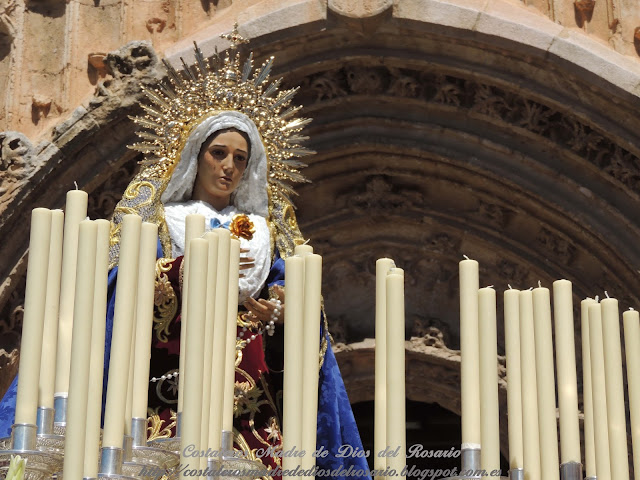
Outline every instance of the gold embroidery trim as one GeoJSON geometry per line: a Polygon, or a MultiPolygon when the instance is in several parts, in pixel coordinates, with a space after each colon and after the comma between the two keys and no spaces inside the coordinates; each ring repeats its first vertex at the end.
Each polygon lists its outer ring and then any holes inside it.
{"type": "Polygon", "coordinates": [[[159,258],[156,263],[156,273],[154,302],[155,306],[153,324],[157,339],[164,343],[168,341],[168,336],[170,332],[171,321],[175,318],[178,310],[178,299],[166,273],[171,269],[171,259],[165,258],[159,258]]]}

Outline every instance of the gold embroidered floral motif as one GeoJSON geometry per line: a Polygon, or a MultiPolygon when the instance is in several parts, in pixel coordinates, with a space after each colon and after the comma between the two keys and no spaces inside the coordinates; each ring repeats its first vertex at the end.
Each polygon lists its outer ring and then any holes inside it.
{"type": "Polygon", "coordinates": [[[171,268],[171,259],[163,258],[159,258],[156,264],[156,275],[154,299],[155,308],[154,311],[154,329],[156,332],[156,337],[162,342],[167,342],[172,319],[176,316],[178,309],[178,301],[174,290],[166,274],[171,268]]]}
{"type": "Polygon", "coordinates": [[[246,382],[237,382],[236,380],[234,391],[234,416],[238,417],[246,413],[256,413],[260,411],[260,404],[259,399],[263,392],[262,390],[257,387],[254,383],[246,382]]]}
{"type": "Polygon", "coordinates": [[[171,410],[170,424],[164,425],[165,421],[161,419],[157,413],[153,412],[147,419],[147,431],[148,441],[163,438],[171,438],[171,429],[176,426],[176,412],[171,410]]]}
{"type": "Polygon", "coordinates": [[[265,428],[265,430],[268,434],[267,440],[272,440],[275,442],[279,442],[281,439],[281,435],[278,423],[276,418],[272,416],[269,420],[269,427],[265,428]]]}
{"type": "Polygon", "coordinates": [[[254,225],[246,214],[238,214],[233,217],[229,227],[230,233],[237,238],[243,238],[247,240],[251,240],[255,231],[254,225]]]}

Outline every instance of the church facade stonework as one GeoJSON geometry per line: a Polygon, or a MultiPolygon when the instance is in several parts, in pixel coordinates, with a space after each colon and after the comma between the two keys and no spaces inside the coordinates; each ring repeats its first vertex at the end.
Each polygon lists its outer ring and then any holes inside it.
{"type": "MultiPolygon", "coordinates": [[[[141,85],[152,85],[164,76],[160,58],[181,68],[180,56],[191,65],[194,39],[208,57],[229,46],[218,34],[230,31],[236,20],[259,64],[274,54],[274,77],[282,77],[284,87],[301,86],[296,99],[311,122],[307,146],[316,151],[304,172],[313,182],[298,188],[297,207],[301,230],[324,260],[323,291],[330,325],[352,403],[373,400],[373,363],[375,259],[388,255],[405,270],[407,326],[407,394],[410,400],[437,404],[459,415],[459,368],[458,263],[464,254],[479,261],[481,284],[524,288],[566,277],[574,283],[576,318],[580,299],[608,292],[620,299],[621,308],[640,307],[640,252],[636,247],[640,233],[640,46],[640,7],[625,1],[511,0],[304,0],[235,2],[230,0],[124,2],[120,1],[8,0],[0,3],[0,169],[0,355],[0,393],[5,390],[17,369],[30,210],[37,206],[60,209],[74,182],[89,193],[90,218],[109,217],[141,158],[125,147],[136,140],[130,115],[140,113],[141,85]]],[[[502,445],[506,452],[506,386],[502,361],[500,386],[502,445]]],[[[499,353],[504,353],[504,330],[499,320],[499,353]]],[[[580,358],[579,326],[576,322],[576,346],[580,358]]]]}

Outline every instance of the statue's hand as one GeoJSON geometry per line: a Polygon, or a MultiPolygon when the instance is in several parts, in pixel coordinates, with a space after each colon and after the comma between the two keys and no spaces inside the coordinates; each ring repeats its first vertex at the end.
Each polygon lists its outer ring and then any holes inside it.
{"type": "Polygon", "coordinates": [[[239,268],[240,272],[239,277],[242,278],[246,275],[241,271],[255,267],[255,262],[254,264],[255,259],[246,255],[250,250],[241,247],[240,254],[240,264],[239,268]]]}
{"type": "Polygon", "coordinates": [[[252,316],[266,325],[272,320],[276,325],[280,325],[284,323],[284,290],[280,288],[276,290],[280,303],[272,300],[259,299],[257,300],[250,298],[242,304],[248,311],[250,316],[252,316]]]}

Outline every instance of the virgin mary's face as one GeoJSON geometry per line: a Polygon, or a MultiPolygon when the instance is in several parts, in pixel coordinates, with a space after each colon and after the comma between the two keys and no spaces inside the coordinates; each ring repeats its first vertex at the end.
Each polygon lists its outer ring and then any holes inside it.
{"type": "Polygon", "coordinates": [[[218,210],[222,209],[229,205],[231,194],[237,189],[247,165],[249,156],[249,150],[247,142],[241,134],[235,131],[227,131],[217,135],[203,145],[198,160],[198,170],[194,186],[192,199],[205,201],[218,210]]]}

